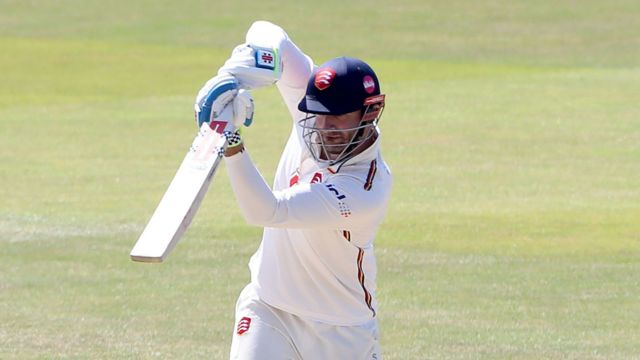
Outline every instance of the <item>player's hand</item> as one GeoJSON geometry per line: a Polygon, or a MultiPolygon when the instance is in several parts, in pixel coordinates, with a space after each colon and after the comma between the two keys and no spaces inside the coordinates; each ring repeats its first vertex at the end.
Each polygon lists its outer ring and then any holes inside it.
{"type": "Polygon", "coordinates": [[[238,82],[234,76],[227,74],[220,74],[207,81],[197,94],[194,107],[197,125],[199,129],[203,123],[208,123],[215,118],[217,118],[225,107],[231,104],[238,92],[238,82]]]}
{"type": "Polygon", "coordinates": [[[254,104],[253,99],[249,91],[242,89],[238,91],[238,93],[233,100],[234,125],[238,129],[242,127],[243,125],[249,127],[252,123],[254,112],[254,104]]]}
{"type": "Polygon", "coordinates": [[[276,48],[260,47],[249,43],[245,43],[235,47],[230,57],[219,70],[218,74],[232,74],[238,81],[239,87],[245,89],[254,89],[274,84],[280,78],[281,72],[281,60],[276,48]]]}
{"type": "Polygon", "coordinates": [[[242,135],[242,126],[251,126],[254,112],[254,106],[253,99],[249,91],[241,89],[230,104],[227,105],[227,108],[231,107],[233,114],[233,124],[235,129],[225,131],[224,134],[227,139],[227,148],[225,151],[225,156],[232,156],[244,150],[242,135]]]}

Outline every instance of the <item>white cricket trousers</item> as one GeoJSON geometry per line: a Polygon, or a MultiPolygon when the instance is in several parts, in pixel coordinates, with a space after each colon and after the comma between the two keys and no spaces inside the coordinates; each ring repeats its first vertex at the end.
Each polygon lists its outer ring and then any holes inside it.
{"type": "Polygon", "coordinates": [[[234,330],[230,354],[230,360],[382,360],[379,344],[377,320],[373,319],[365,324],[356,326],[337,326],[305,319],[273,307],[267,304],[258,298],[250,283],[241,293],[236,305],[236,326],[234,330]]]}

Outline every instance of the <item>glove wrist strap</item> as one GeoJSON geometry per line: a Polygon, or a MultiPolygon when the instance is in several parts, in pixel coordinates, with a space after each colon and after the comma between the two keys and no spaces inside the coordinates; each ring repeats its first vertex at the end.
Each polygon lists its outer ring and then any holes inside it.
{"type": "Polygon", "coordinates": [[[224,136],[226,137],[228,145],[227,144],[227,149],[231,149],[236,147],[242,145],[242,139],[241,135],[242,131],[242,128],[240,128],[235,131],[226,131],[224,132],[224,136]]]}

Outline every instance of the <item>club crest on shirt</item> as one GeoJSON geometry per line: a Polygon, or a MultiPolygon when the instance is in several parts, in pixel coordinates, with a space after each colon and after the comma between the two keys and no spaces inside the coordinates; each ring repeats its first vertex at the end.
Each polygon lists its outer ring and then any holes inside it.
{"type": "Polygon", "coordinates": [[[240,335],[244,334],[245,333],[249,330],[251,322],[251,318],[247,317],[243,317],[238,323],[237,328],[237,334],[240,335]]]}
{"type": "Polygon", "coordinates": [[[322,182],[322,174],[320,172],[316,172],[310,182],[311,184],[318,183],[322,182]]]}
{"type": "MultiPolygon", "coordinates": [[[[298,168],[289,179],[289,187],[291,187],[299,183],[300,181],[300,174],[298,168]]],[[[323,176],[321,172],[316,172],[311,179],[309,183],[312,184],[317,183],[321,183],[323,178],[323,176]]]]}

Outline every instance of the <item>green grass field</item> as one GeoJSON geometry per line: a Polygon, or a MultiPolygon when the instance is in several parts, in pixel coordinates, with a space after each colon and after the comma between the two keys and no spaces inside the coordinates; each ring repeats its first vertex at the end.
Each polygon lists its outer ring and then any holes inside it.
{"type": "MultiPolygon", "coordinates": [[[[222,167],[193,225],[166,263],[150,266],[129,261],[128,253],[160,199],[195,134],[191,104],[199,87],[217,70],[254,19],[268,19],[281,25],[318,64],[340,54],[364,58],[376,69],[389,100],[381,124],[385,157],[395,175],[393,199],[377,241],[381,332],[384,359],[640,359],[640,4],[636,1],[457,1],[287,1],[270,3],[199,1],[34,1],[0,0],[0,358],[110,358],[223,359],[228,356],[236,297],[249,278],[247,261],[259,244],[261,229],[244,224],[222,167]]],[[[256,91],[256,119],[245,135],[251,153],[267,179],[271,179],[287,134],[290,119],[274,88],[256,91]]]]}

